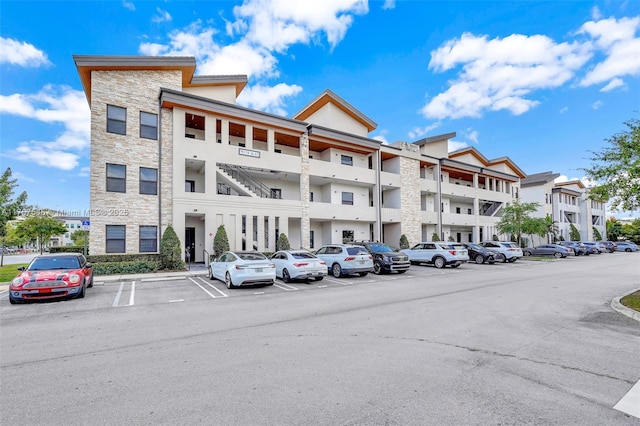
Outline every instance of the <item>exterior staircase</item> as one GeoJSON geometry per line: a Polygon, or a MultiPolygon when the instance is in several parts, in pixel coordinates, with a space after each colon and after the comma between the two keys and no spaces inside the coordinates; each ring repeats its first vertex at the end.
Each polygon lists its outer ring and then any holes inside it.
{"type": "Polygon", "coordinates": [[[270,188],[250,174],[247,169],[239,166],[219,163],[217,165],[217,173],[222,178],[218,182],[218,194],[231,195],[231,190],[235,191],[241,196],[247,196],[261,198],[276,198],[270,188]]]}

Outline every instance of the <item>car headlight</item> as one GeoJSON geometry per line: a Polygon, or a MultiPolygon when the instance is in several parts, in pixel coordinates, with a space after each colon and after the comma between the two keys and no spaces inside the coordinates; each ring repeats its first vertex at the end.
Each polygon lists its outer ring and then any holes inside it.
{"type": "Polygon", "coordinates": [[[69,283],[74,284],[78,283],[80,280],[81,279],[80,275],[76,273],[73,273],[69,275],[68,279],[69,283]]]}
{"type": "Polygon", "coordinates": [[[12,280],[12,285],[17,286],[21,286],[24,282],[24,278],[21,276],[17,277],[12,280]]]}

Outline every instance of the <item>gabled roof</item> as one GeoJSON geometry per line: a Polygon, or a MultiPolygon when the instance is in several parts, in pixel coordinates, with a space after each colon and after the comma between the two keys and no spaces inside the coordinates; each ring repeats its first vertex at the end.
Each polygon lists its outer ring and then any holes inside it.
{"type": "Polygon", "coordinates": [[[474,147],[466,147],[449,153],[449,158],[454,158],[462,156],[468,154],[470,154],[479,160],[483,165],[488,166],[492,166],[504,163],[512,170],[516,173],[516,175],[522,179],[527,175],[508,157],[506,156],[490,160],[483,155],[474,147]]]}
{"type": "Polygon", "coordinates": [[[294,119],[304,121],[327,104],[331,103],[361,124],[366,127],[368,132],[372,131],[378,126],[375,122],[363,114],[343,99],[327,88],[326,90],[301,110],[293,116],[294,119]]]}
{"type": "Polygon", "coordinates": [[[586,189],[586,187],[582,181],[580,180],[570,180],[572,181],[568,181],[557,183],[554,185],[557,187],[561,187],[565,186],[576,185],[580,188],[582,189],[586,189]]]}
{"type": "Polygon", "coordinates": [[[183,84],[183,87],[199,87],[226,86],[235,85],[236,89],[236,98],[247,84],[248,80],[247,75],[216,75],[214,76],[193,76],[189,84],[183,84]]]}
{"type": "Polygon", "coordinates": [[[91,71],[130,70],[177,70],[182,71],[182,85],[187,86],[191,83],[196,67],[196,62],[194,57],[148,56],[116,56],[94,55],[74,55],[73,57],[88,101],[91,102],[91,71]]]}

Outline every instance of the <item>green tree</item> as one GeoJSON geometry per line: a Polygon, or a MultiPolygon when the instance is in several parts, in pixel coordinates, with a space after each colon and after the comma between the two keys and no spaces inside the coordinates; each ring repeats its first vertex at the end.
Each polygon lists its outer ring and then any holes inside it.
{"type": "Polygon", "coordinates": [[[181,243],[172,225],[168,225],[163,234],[160,242],[159,261],[159,268],[163,270],[181,270],[185,268],[185,265],[181,253],[181,243]]]}
{"type": "MultiPolygon", "coordinates": [[[[545,228],[545,234],[547,237],[547,242],[550,243],[556,241],[557,235],[558,237],[559,231],[558,222],[553,220],[552,216],[546,215],[547,216],[543,219],[545,228]]],[[[543,236],[545,235],[540,235],[543,236]]]]}
{"type": "Polygon", "coordinates": [[[434,232],[432,235],[432,241],[440,241],[440,235],[439,237],[438,233],[434,232]]]}
{"type": "Polygon", "coordinates": [[[17,225],[15,222],[9,222],[6,227],[6,231],[5,242],[6,246],[11,247],[16,247],[21,246],[28,242],[31,239],[28,237],[22,236],[18,234],[16,229],[17,225]]]}
{"type": "Polygon", "coordinates": [[[290,250],[290,244],[288,239],[285,233],[281,233],[278,238],[276,242],[276,250],[290,250]]]}
{"type": "Polygon", "coordinates": [[[503,208],[503,215],[496,226],[497,229],[500,234],[511,234],[515,239],[519,247],[522,243],[523,226],[526,220],[530,218],[529,214],[535,211],[539,207],[539,203],[535,202],[531,203],[524,203],[517,199],[515,201],[503,208]]]}
{"type": "Polygon", "coordinates": [[[529,217],[524,220],[522,228],[522,234],[528,234],[533,246],[533,236],[536,235],[542,237],[546,237],[548,229],[547,224],[545,218],[533,218],[529,217]]]}
{"type": "Polygon", "coordinates": [[[570,241],[579,241],[581,240],[581,236],[580,233],[574,224],[570,224],[570,241]]]}
{"type": "Polygon", "coordinates": [[[216,258],[226,251],[230,249],[229,243],[226,231],[224,225],[220,225],[218,228],[214,238],[213,251],[213,256],[216,258]]]}
{"type": "Polygon", "coordinates": [[[617,241],[622,234],[622,224],[618,220],[618,219],[614,217],[610,217],[606,222],[607,235],[609,240],[613,241],[617,241]]]}
{"type": "Polygon", "coordinates": [[[590,179],[596,181],[596,186],[590,190],[589,198],[602,202],[610,201],[613,210],[620,209],[630,211],[640,208],[640,119],[632,119],[624,123],[628,127],[627,131],[618,133],[606,140],[610,145],[599,152],[591,152],[592,167],[582,169],[590,179]]]}
{"type": "Polygon", "coordinates": [[[36,239],[39,247],[40,254],[42,254],[44,250],[44,246],[50,241],[51,237],[68,232],[61,221],[47,214],[34,214],[19,222],[16,227],[17,236],[32,239],[36,239]]]}
{"type": "Polygon", "coordinates": [[[75,245],[78,246],[83,246],[85,242],[85,235],[88,242],[89,238],[89,231],[80,229],[74,232],[70,235],[70,237],[75,245]]]}
{"type": "Polygon", "coordinates": [[[595,241],[602,241],[602,236],[598,230],[597,228],[593,227],[592,228],[595,241]]]}
{"type": "Polygon", "coordinates": [[[405,234],[402,234],[399,241],[399,248],[402,249],[408,249],[409,247],[409,242],[405,234]]]}
{"type": "Polygon", "coordinates": [[[25,208],[28,193],[24,192],[14,198],[14,191],[17,186],[17,179],[13,179],[11,169],[7,168],[0,177],[0,266],[3,266],[4,254],[3,248],[7,245],[5,240],[7,236],[7,223],[12,220],[16,219],[21,210],[25,208]]]}

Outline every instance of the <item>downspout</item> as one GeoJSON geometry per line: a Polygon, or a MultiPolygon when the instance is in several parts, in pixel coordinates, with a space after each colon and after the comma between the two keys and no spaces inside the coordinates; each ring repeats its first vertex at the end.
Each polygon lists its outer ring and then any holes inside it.
{"type": "Polygon", "coordinates": [[[436,204],[437,218],[436,231],[440,238],[440,239],[444,241],[442,222],[443,218],[442,213],[443,208],[442,203],[442,174],[441,169],[442,159],[439,159],[437,167],[438,167],[437,174],[437,185],[436,204]]]}
{"type": "MultiPolygon", "coordinates": [[[[158,236],[158,242],[160,242],[162,233],[162,189],[162,145],[162,102],[161,98],[162,94],[162,91],[160,91],[160,95],[158,99],[158,236]]],[[[158,251],[159,249],[159,243],[158,245],[158,251]]]]}
{"type": "Polygon", "coordinates": [[[378,148],[376,151],[376,195],[375,195],[377,199],[375,204],[377,205],[376,212],[377,241],[383,242],[382,233],[381,204],[381,167],[382,169],[381,160],[381,150],[378,148]]]}

